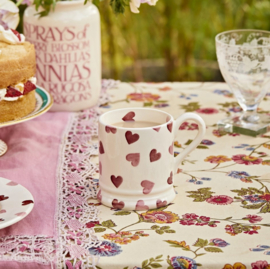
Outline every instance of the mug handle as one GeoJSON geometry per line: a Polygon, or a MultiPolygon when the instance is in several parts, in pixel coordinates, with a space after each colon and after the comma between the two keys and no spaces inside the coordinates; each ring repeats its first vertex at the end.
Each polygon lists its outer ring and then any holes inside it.
{"type": "Polygon", "coordinates": [[[174,158],[174,168],[175,172],[181,161],[194,149],[199,145],[202,140],[203,136],[205,135],[206,127],[204,120],[198,115],[194,113],[186,113],[178,117],[174,122],[173,126],[173,131],[174,137],[176,137],[179,127],[183,122],[187,120],[191,120],[195,121],[198,125],[198,133],[194,140],[193,139],[192,143],[187,146],[179,155],[174,158]]]}

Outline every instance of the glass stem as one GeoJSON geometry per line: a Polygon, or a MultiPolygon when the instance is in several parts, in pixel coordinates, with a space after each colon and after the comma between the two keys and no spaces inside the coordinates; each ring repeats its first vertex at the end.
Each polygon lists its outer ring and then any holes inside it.
{"type": "Polygon", "coordinates": [[[246,122],[254,123],[258,122],[259,118],[259,115],[257,113],[257,107],[256,109],[248,110],[244,110],[244,112],[241,117],[241,121],[242,120],[246,122]]]}

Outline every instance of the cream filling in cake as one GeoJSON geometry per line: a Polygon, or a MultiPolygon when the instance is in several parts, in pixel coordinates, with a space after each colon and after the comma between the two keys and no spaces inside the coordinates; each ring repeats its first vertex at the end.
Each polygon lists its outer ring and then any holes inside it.
{"type": "MultiPolygon", "coordinates": [[[[15,97],[5,97],[6,93],[7,93],[7,89],[0,89],[0,102],[1,100],[10,101],[14,101],[18,100],[18,99],[23,97],[23,95],[15,97]]],[[[19,83],[15,85],[11,85],[12,87],[18,91],[20,91],[22,94],[24,91],[24,83],[19,83]]],[[[29,81],[35,85],[36,85],[36,77],[32,77],[27,80],[29,81]]]]}
{"type": "Polygon", "coordinates": [[[7,29],[7,31],[1,24],[0,27],[0,41],[5,42],[9,44],[17,44],[24,43],[25,41],[25,36],[23,34],[19,34],[20,38],[16,35],[14,33],[11,29],[7,29]]]}

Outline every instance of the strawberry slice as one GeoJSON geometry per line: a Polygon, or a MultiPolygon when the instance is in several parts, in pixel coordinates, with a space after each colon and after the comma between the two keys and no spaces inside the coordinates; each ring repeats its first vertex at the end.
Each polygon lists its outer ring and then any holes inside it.
{"type": "Polygon", "coordinates": [[[14,88],[13,88],[9,86],[7,89],[5,97],[18,97],[22,95],[22,93],[14,88]]]}
{"type": "Polygon", "coordinates": [[[19,41],[21,41],[21,37],[19,32],[13,29],[10,30],[18,37],[19,41]]]}
{"type": "Polygon", "coordinates": [[[24,95],[30,92],[31,91],[36,89],[36,85],[32,83],[32,82],[28,80],[25,84],[24,82],[24,92],[23,93],[24,95]]]}

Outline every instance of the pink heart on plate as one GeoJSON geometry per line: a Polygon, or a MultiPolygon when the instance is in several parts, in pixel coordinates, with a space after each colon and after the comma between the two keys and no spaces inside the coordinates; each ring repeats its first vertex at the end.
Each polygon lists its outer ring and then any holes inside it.
{"type": "Polygon", "coordinates": [[[100,203],[102,199],[101,191],[100,189],[97,195],[97,199],[100,203]]]}
{"type": "Polygon", "coordinates": [[[161,157],[161,153],[157,153],[157,150],[156,149],[152,149],[150,153],[150,162],[153,162],[159,160],[161,157]]]}
{"type": "Polygon", "coordinates": [[[9,199],[9,197],[4,195],[0,195],[0,201],[3,201],[9,199]]]}
{"type": "Polygon", "coordinates": [[[102,174],[102,164],[99,160],[99,172],[101,176],[102,174]]]}
{"type": "Polygon", "coordinates": [[[13,181],[10,181],[10,182],[5,185],[12,186],[17,186],[19,184],[13,181]]]}
{"type": "Polygon", "coordinates": [[[160,128],[161,127],[157,127],[152,129],[155,130],[157,132],[159,132],[160,128]]]}
{"type": "Polygon", "coordinates": [[[131,153],[127,155],[126,156],[126,160],[131,162],[131,165],[135,167],[138,166],[138,165],[140,161],[140,153],[131,153]]]}
{"type": "Polygon", "coordinates": [[[123,180],[124,179],[120,176],[115,177],[113,174],[111,177],[111,180],[115,187],[117,188],[122,184],[123,180]]]}
{"type": "Polygon", "coordinates": [[[169,148],[169,152],[172,156],[173,154],[174,148],[174,144],[172,142],[172,144],[169,148]]]}
{"type": "Polygon", "coordinates": [[[117,198],[116,200],[115,198],[112,202],[112,204],[113,208],[118,209],[122,209],[124,206],[125,205],[123,201],[118,202],[117,198]]]}
{"type": "Polygon", "coordinates": [[[6,213],[6,210],[2,209],[1,211],[0,209],[0,215],[2,213],[6,213]]]}
{"type": "Polygon", "coordinates": [[[21,216],[22,217],[26,215],[28,213],[24,212],[20,212],[15,214],[17,216],[21,216]]]}
{"type": "Polygon", "coordinates": [[[114,134],[117,132],[117,129],[113,127],[109,126],[105,126],[105,130],[107,133],[111,133],[110,132],[114,134]]]}
{"type": "Polygon", "coordinates": [[[105,153],[103,145],[101,141],[99,143],[99,152],[100,154],[104,154],[105,153]]]}
{"type": "Polygon", "coordinates": [[[167,201],[165,200],[162,202],[159,198],[156,203],[157,208],[159,208],[167,205],[167,201]]]}
{"type": "Polygon", "coordinates": [[[131,144],[139,140],[139,134],[132,134],[132,133],[131,131],[127,131],[125,134],[126,139],[129,145],[130,144],[131,144]]]}
{"type": "Polygon", "coordinates": [[[30,204],[35,202],[32,200],[26,200],[22,201],[22,206],[23,206],[30,204]]]}
{"type": "Polygon", "coordinates": [[[173,171],[172,173],[171,171],[170,176],[167,180],[168,185],[169,184],[172,184],[173,182],[173,171]]]}
{"type": "Polygon", "coordinates": [[[135,210],[140,210],[138,211],[145,210],[149,210],[149,207],[146,205],[145,205],[143,200],[138,200],[136,205],[135,210]]]}
{"type": "Polygon", "coordinates": [[[130,112],[129,112],[121,119],[124,121],[134,121],[133,117],[134,118],[135,117],[135,113],[132,111],[130,112]]]}
{"type": "Polygon", "coordinates": [[[152,190],[155,184],[156,183],[146,180],[144,180],[141,182],[141,186],[143,187],[143,194],[149,194],[152,190]]]}
{"type": "Polygon", "coordinates": [[[172,132],[173,122],[171,122],[167,124],[167,129],[171,132],[172,132]]]}

